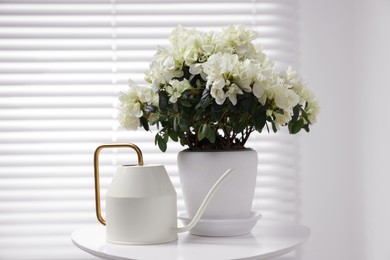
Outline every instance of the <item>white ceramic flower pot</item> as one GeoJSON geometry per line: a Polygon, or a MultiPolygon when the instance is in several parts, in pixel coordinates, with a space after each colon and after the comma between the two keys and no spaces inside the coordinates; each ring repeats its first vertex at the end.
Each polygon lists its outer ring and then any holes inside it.
{"type": "Polygon", "coordinates": [[[193,217],[208,192],[215,182],[226,169],[234,167],[234,171],[223,187],[218,191],[206,210],[202,218],[211,220],[242,219],[250,218],[253,213],[251,210],[256,184],[258,158],[257,152],[251,149],[237,151],[199,152],[186,150],[182,151],[178,154],[178,163],[180,180],[182,187],[185,203],[189,216],[193,217]]]}

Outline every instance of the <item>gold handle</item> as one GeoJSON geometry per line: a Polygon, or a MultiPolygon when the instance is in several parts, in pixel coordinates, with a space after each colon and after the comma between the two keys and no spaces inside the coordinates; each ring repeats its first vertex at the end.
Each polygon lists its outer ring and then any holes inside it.
{"type": "Polygon", "coordinates": [[[138,165],[141,166],[143,165],[143,158],[141,150],[135,145],[131,143],[127,143],[129,144],[107,144],[101,145],[95,150],[94,157],[94,167],[95,189],[95,196],[96,212],[97,218],[101,224],[106,225],[106,221],[104,219],[101,214],[100,195],[100,191],[99,172],[99,155],[101,150],[105,148],[127,148],[125,147],[131,148],[135,150],[138,156],[138,165]]]}

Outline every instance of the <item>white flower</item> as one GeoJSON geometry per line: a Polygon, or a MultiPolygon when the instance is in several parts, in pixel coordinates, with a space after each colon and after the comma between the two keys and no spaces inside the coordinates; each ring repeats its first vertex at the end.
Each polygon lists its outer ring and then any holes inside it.
{"type": "Polygon", "coordinates": [[[254,64],[252,60],[246,60],[237,64],[237,68],[235,70],[236,74],[234,78],[234,81],[243,91],[248,92],[252,92],[252,88],[251,86],[255,77],[257,73],[254,69],[254,64]]]}
{"type": "Polygon", "coordinates": [[[265,105],[267,98],[266,91],[268,88],[268,82],[264,81],[258,81],[253,84],[253,94],[257,97],[259,102],[263,105],[265,105]]]}
{"type": "Polygon", "coordinates": [[[170,85],[166,86],[166,90],[167,92],[170,96],[169,101],[172,103],[176,103],[178,98],[180,98],[183,92],[192,88],[188,80],[186,79],[182,80],[184,81],[172,80],[170,83],[170,85]]]}
{"type": "Polygon", "coordinates": [[[255,71],[255,75],[254,76],[256,81],[271,80],[273,80],[274,76],[274,63],[267,58],[265,61],[261,62],[256,62],[254,65],[253,71],[255,71]]]}
{"type": "Polygon", "coordinates": [[[177,65],[180,67],[184,64],[185,65],[190,66],[195,63],[200,62],[205,62],[209,56],[217,51],[216,47],[217,43],[216,41],[218,38],[216,37],[214,32],[208,32],[208,33],[191,29],[187,29],[180,26],[173,30],[170,36],[171,49],[177,65]]]}
{"type": "Polygon", "coordinates": [[[144,104],[157,106],[159,101],[159,98],[157,93],[152,87],[148,86],[141,86],[136,88],[138,96],[139,101],[144,104]]]}
{"type": "MultiPolygon", "coordinates": [[[[286,84],[285,80],[277,75],[276,74],[273,78],[261,81],[258,81],[253,84],[253,94],[257,97],[259,102],[263,105],[267,104],[267,100],[269,100],[276,105],[276,107],[288,113],[288,114],[292,114],[292,109],[297,105],[300,100],[299,95],[293,90],[291,85],[286,84]]],[[[279,118],[278,121],[282,121],[278,115],[279,118]]]]}
{"type": "Polygon", "coordinates": [[[202,68],[202,64],[200,63],[194,63],[196,64],[192,64],[189,69],[189,72],[194,75],[195,75],[199,74],[203,72],[202,68]]]}
{"type": "Polygon", "coordinates": [[[145,78],[146,81],[152,84],[152,85],[156,90],[160,88],[160,85],[164,85],[168,83],[172,78],[177,77],[183,77],[183,72],[180,67],[178,67],[173,57],[173,54],[167,49],[163,47],[158,47],[157,53],[154,56],[149,69],[146,73],[145,78]]]}
{"type": "Polygon", "coordinates": [[[137,130],[138,127],[140,127],[140,119],[137,117],[130,116],[130,115],[125,113],[121,113],[119,117],[119,122],[122,127],[131,130],[137,130]]]}
{"type": "Polygon", "coordinates": [[[155,113],[150,113],[148,117],[148,119],[149,123],[153,125],[154,124],[158,122],[160,114],[158,113],[160,112],[153,112],[155,113]]]}
{"type": "Polygon", "coordinates": [[[136,85],[133,81],[129,80],[129,88],[126,93],[121,93],[119,97],[120,102],[119,107],[119,113],[118,117],[121,125],[125,128],[133,130],[137,128],[140,123],[138,119],[144,115],[142,108],[145,105],[151,105],[158,106],[158,95],[151,86],[140,86],[136,85]]]}
{"type": "Polygon", "coordinates": [[[255,60],[259,63],[267,63],[269,62],[274,63],[269,60],[267,55],[264,53],[263,48],[260,44],[256,44],[258,45],[254,45],[254,52],[249,55],[248,56],[247,58],[255,60]]]}
{"type": "Polygon", "coordinates": [[[279,73],[279,78],[283,79],[285,83],[286,84],[290,85],[293,90],[299,95],[300,99],[299,103],[302,105],[306,102],[312,100],[314,97],[313,93],[308,89],[302,80],[294,70],[290,67],[289,67],[287,71],[279,73]]]}
{"type": "Polygon", "coordinates": [[[240,59],[250,56],[251,59],[255,52],[256,54],[256,49],[252,42],[257,36],[256,32],[248,27],[241,25],[232,25],[223,29],[221,36],[222,40],[221,41],[221,49],[225,52],[238,55],[240,59]]]}
{"type": "Polygon", "coordinates": [[[225,83],[221,69],[221,60],[222,55],[223,54],[220,53],[210,56],[209,60],[206,62],[202,64],[203,70],[203,71],[207,76],[207,82],[206,84],[209,89],[211,87],[212,92],[213,91],[222,90],[223,86],[224,87],[225,83]]]}
{"type": "Polygon", "coordinates": [[[243,92],[237,85],[233,83],[233,84],[229,86],[227,93],[226,91],[226,96],[229,98],[233,105],[236,105],[237,103],[237,94],[243,94],[243,92]]]}
{"type": "MultiPolygon", "coordinates": [[[[207,87],[210,88],[210,94],[215,100],[217,104],[222,105],[225,101],[228,95],[226,94],[224,89],[227,84],[226,83],[227,80],[235,75],[237,75],[236,71],[238,63],[238,56],[226,53],[222,54],[220,52],[209,57],[208,61],[202,64],[203,71],[207,76],[207,87]]],[[[234,101],[234,96],[239,92],[233,88],[229,94],[234,101]]]]}
{"type": "Polygon", "coordinates": [[[294,91],[283,86],[278,86],[272,89],[274,95],[275,103],[278,107],[282,109],[287,111],[291,109],[296,105],[297,105],[299,101],[299,97],[294,91]]]}
{"type": "Polygon", "coordinates": [[[288,122],[290,122],[292,118],[292,113],[290,112],[284,111],[283,115],[277,112],[274,112],[273,114],[275,117],[275,123],[277,127],[278,130],[279,128],[279,126],[284,126],[288,124],[288,122]]]}
{"type": "Polygon", "coordinates": [[[312,124],[316,123],[317,119],[317,116],[319,112],[320,108],[318,102],[315,98],[313,98],[309,101],[307,101],[308,103],[308,105],[306,109],[306,113],[308,114],[308,118],[311,124],[312,124]]]}
{"type": "Polygon", "coordinates": [[[225,91],[223,89],[225,86],[225,81],[223,77],[218,77],[218,78],[214,80],[212,84],[210,93],[211,95],[215,100],[218,105],[222,105],[225,101],[227,96],[226,95],[225,91]]]}
{"type": "Polygon", "coordinates": [[[215,100],[218,105],[222,105],[225,101],[226,99],[226,95],[224,91],[224,90],[216,88],[213,88],[211,91],[211,96],[214,97],[215,100]]]}
{"type": "Polygon", "coordinates": [[[143,111],[141,109],[141,104],[140,99],[138,93],[138,88],[139,88],[133,81],[129,81],[129,88],[127,92],[125,93],[121,93],[119,97],[120,103],[121,101],[120,106],[122,109],[121,111],[129,115],[129,116],[140,117],[143,115],[143,111]]]}
{"type": "Polygon", "coordinates": [[[284,80],[285,84],[290,85],[292,90],[299,96],[299,104],[303,105],[307,102],[307,107],[305,110],[308,116],[308,118],[311,124],[315,123],[317,115],[319,112],[319,107],[318,102],[315,97],[313,93],[307,87],[302,80],[298,75],[296,71],[289,67],[286,72],[281,72],[279,75],[280,78],[284,80]]]}
{"type": "Polygon", "coordinates": [[[221,75],[227,75],[232,76],[237,75],[238,71],[239,64],[238,55],[234,54],[224,53],[225,54],[219,53],[210,56],[206,63],[202,63],[203,71],[207,76],[208,79],[212,79],[220,76],[221,75]]]}
{"type": "Polygon", "coordinates": [[[261,64],[251,60],[240,61],[238,54],[218,53],[210,56],[207,62],[202,63],[203,71],[207,76],[207,86],[211,88],[211,94],[216,100],[217,104],[222,104],[228,95],[232,103],[236,105],[236,94],[243,94],[243,91],[250,93],[253,89],[255,95],[264,106],[267,97],[265,91],[264,86],[269,85],[268,81],[273,81],[273,70],[272,63],[261,64]],[[229,85],[228,81],[233,83],[236,85],[232,89],[228,88],[229,85]],[[230,93],[225,93],[226,90],[230,93]]]}

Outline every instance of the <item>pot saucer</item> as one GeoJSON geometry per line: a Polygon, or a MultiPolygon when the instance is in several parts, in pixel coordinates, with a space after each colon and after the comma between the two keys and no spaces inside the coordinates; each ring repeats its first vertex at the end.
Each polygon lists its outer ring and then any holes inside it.
{"type": "MultiPolygon", "coordinates": [[[[243,235],[251,232],[252,228],[256,225],[257,221],[263,216],[258,212],[252,211],[249,217],[244,219],[200,219],[193,229],[192,228],[189,232],[194,235],[205,236],[234,236],[243,235]]],[[[182,212],[184,213],[180,213],[178,217],[186,226],[191,220],[186,212],[182,212]]]]}

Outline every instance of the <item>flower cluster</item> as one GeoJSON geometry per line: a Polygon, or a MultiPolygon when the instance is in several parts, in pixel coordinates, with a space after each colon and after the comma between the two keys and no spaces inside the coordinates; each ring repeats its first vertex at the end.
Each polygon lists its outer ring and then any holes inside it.
{"type": "Polygon", "coordinates": [[[274,64],[263,51],[261,47],[252,42],[257,36],[255,31],[242,25],[227,26],[220,32],[206,32],[178,27],[170,35],[170,44],[169,48],[159,47],[144,78],[150,84],[141,88],[131,81],[129,90],[120,96],[120,110],[119,117],[122,126],[128,129],[135,129],[142,125],[148,131],[150,125],[156,124],[160,127],[155,139],[161,150],[165,151],[168,140],[178,141],[192,149],[208,150],[213,149],[242,149],[252,131],[262,132],[263,128],[271,129],[275,132],[282,126],[288,126],[290,133],[297,133],[302,129],[309,131],[309,125],[315,122],[319,109],[317,100],[294,70],[290,68],[286,71],[276,73],[274,64]]]}

